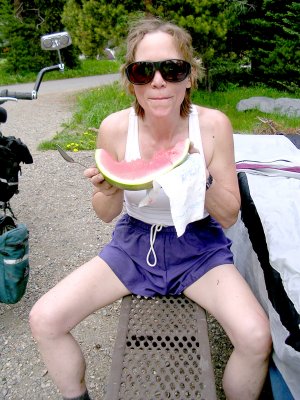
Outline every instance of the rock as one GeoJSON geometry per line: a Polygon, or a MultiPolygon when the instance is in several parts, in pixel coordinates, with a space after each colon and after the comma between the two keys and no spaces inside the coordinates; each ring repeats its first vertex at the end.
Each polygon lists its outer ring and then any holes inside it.
{"type": "Polygon", "coordinates": [[[269,113],[275,112],[281,115],[285,115],[291,117],[300,117],[300,99],[284,98],[273,99],[268,97],[260,96],[262,97],[256,96],[258,97],[253,97],[239,101],[237,105],[237,111],[244,111],[252,109],[257,109],[262,112],[269,113]]]}

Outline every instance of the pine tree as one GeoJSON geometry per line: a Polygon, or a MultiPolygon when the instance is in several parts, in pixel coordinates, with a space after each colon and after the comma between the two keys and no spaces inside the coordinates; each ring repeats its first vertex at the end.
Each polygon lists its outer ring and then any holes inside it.
{"type": "Polygon", "coordinates": [[[150,14],[170,20],[187,29],[193,37],[193,44],[202,60],[206,73],[206,80],[208,87],[210,82],[209,72],[213,65],[216,58],[221,55],[224,50],[227,30],[226,7],[226,0],[201,0],[197,1],[191,0],[131,0],[123,1],[111,0],[108,4],[107,0],[67,0],[63,15],[63,20],[75,41],[85,55],[94,56],[100,53],[104,46],[119,46],[124,40],[128,26],[127,21],[138,14],[150,14]]]}
{"type": "Polygon", "coordinates": [[[62,20],[68,30],[71,34],[75,44],[79,47],[82,53],[86,56],[91,57],[95,57],[102,54],[105,47],[111,47],[122,46],[127,31],[128,23],[132,15],[136,14],[138,10],[145,10],[144,3],[142,0],[124,1],[112,0],[108,3],[107,0],[67,0],[64,9],[62,16],[62,20]]]}
{"type": "Polygon", "coordinates": [[[299,89],[300,81],[300,72],[299,68],[300,54],[300,24],[299,3],[293,2],[289,4],[284,0],[265,0],[262,9],[265,17],[252,20],[252,26],[254,26],[252,44],[253,44],[252,61],[252,73],[259,80],[269,85],[290,90],[299,89]]]}
{"type": "MultiPolygon", "coordinates": [[[[31,71],[36,72],[44,67],[58,62],[58,60],[56,52],[42,51],[40,44],[40,37],[44,34],[52,33],[63,30],[60,15],[64,6],[65,0],[48,1],[36,0],[35,1],[27,0],[20,1],[14,0],[0,0],[0,21],[2,28],[3,39],[7,45],[7,50],[6,57],[7,61],[6,65],[9,72],[22,74],[24,72],[31,71]]],[[[77,64],[78,52],[76,54],[73,49],[65,49],[63,54],[64,60],[68,66],[72,66],[77,64]]]]}

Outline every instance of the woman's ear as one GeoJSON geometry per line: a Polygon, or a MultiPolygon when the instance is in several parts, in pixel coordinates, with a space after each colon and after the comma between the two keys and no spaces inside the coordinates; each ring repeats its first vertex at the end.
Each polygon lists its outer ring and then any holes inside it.
{"type": "Polygon", "coordinates": [[[131,95],[135,95],[134,86],[133,84],[129,83],[128,90],[130,94],[131,95]]]}
{"type": "Polygon", "coordinates": [[[186,89],[190,89],[192,85],[191,82],[191,78],[189,75],[187,79],[186,89]]]}

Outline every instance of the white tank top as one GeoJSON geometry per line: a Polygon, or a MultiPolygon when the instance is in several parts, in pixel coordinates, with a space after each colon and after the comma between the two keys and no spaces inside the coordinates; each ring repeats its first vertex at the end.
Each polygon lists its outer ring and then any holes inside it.
{"type": "MultiPolygon", "coordinates": [[[[136,191],[124,191],[124,195],[126,210],[129,215],[144,222],[151,224],[158,224],[166,226],[174,226],[170,209],[170,204],[169,199],[162,188],[156,200],[153,204],[147,206],[141,207],[138,206],[141,200],[146,196],[147,192],[146,190],[136,191]]],[[[129,116],[129,120],[127,140],[125,154],[125,161],[131,161],[141,157],[140,153],[138,131],[138,118],[132,107],[129,116]]],[[[204,158],[197,108],[192,104],[192,110],[189,116],[189,137],[191,141],[203,157],[204,164],[205,162],[204,158]]],[[[204,217],[208,216],[207,212],[204,212],[204,217]]]]}

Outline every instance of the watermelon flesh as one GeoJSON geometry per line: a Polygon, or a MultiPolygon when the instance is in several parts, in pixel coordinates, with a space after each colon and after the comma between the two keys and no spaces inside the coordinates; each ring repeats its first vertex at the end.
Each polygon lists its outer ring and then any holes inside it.
{"type": "Polygon", "coordinates": [[[177,143],[175,146],[167,150],[161,150],[155,153],[152,159],[148,160],[138,159],[130,161],[116,161],[105,149],[96,149],[95,154],[95,158],[96,164],[100,172],[104,177],[107,182],[119,188],[127,190],[141,190],[151,188],[153,180],[170,171],[185,161],[188,155],[191,140],[187,139],[177,143]]]}

